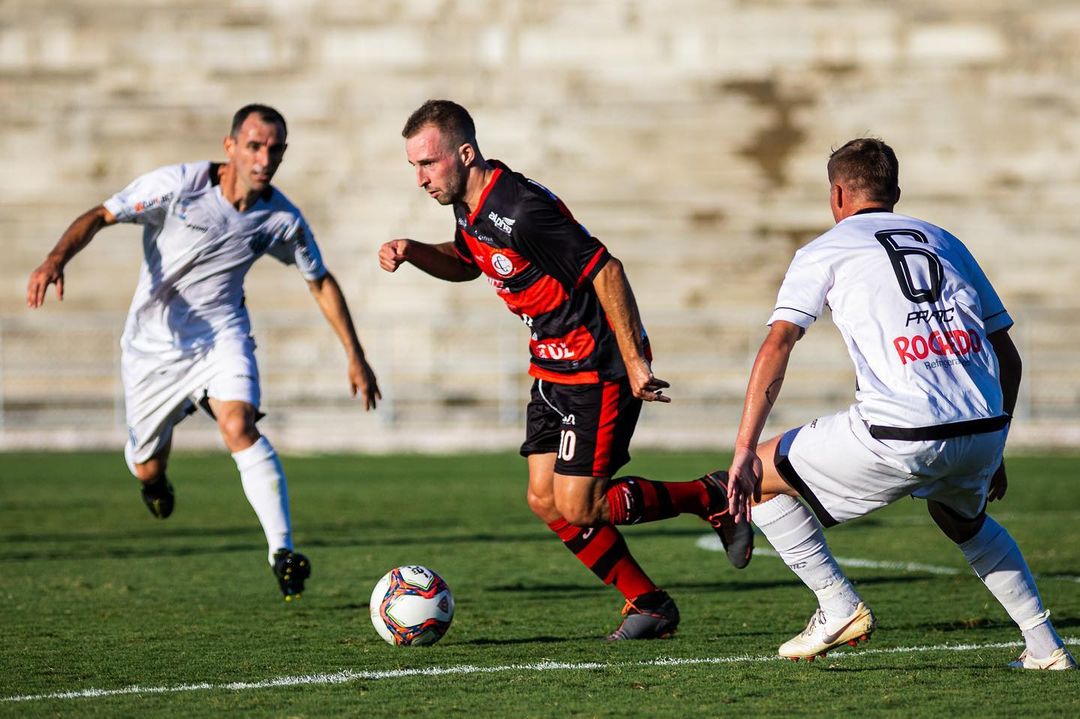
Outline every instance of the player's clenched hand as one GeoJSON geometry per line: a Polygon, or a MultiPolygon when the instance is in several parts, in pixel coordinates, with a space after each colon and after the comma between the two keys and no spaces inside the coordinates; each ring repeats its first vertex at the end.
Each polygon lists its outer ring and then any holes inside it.
{"type": "Polygon", "coordinates": [[[763,473],[762,462],[755,451],[745,447],[741,447],[736,449],[732,463],[728,473],[728,501],[729,511],[736,523],[744,520],[748,522],[751,520],[751,500],[759,503],[761,496],[761,485],[763,473]]]}
{"type": "Polygon", "coordinates": [[[364,403],[365,411],[376,409],[377,401],[382,399],[373,370],[364,359],[350,360],[348,371],[352,397],[360,396],[364,403]]]}
{"type": "Polygon", "coordinates": [[[1004,461],[1002,461],[992,478],[991,477],[989,491],[987,497],[988,501],[993,501],[1003,499],[1007,491],[1008,481],[1004,461]]]}
{"type": "Polygon", "coordinates": [[[28,283],[27,294],[27,303],[29,307],[34,308],[40,307],[44,302],[47,289],[50,284],[56,284],[56,293],[58,301],[63,301],[63,271],[59,263],[51,259],[47,259],[31,273],[28,283]]]}
{"type": "Polygon", "coordinates": [[[635,363],[628,363],[627,367],[629,384],[634,397],[646,401],[656,401],[664,403],[671,403],[671,398],[661,393],[663,389],[670,387],[668,382],[654,376],[649,365],[645,360],[635,363]]]}
{"type": "Polygon", "coordinates": [[[406,261],[406,250],[410,240],[406,239],[396,239],[387,242],[382,245],[378,254],[380,267],[387,272],[395,272],[402,263],[406,261]]]}

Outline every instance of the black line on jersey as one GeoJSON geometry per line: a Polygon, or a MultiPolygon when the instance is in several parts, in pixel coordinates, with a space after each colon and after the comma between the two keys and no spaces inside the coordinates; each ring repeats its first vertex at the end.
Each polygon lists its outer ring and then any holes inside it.
{"type": "Polygon", "coordinates": [[[801,313],[816,320],[818,318],[812,314],[796,308],[784,306],[779,306],[774,309],[776,310],[785,309],[801,313]]]}
{"type": "Polygon", "coordinates": [[[983,319],[984,323],[989,320],[1001,315],[1005,314],[1008,312],[1005,310],[1003,310],[999,312],[984,318],[983,319]]]}
{"type": "Polygon", "coordinates": [[[838,521],[833,518],[794,468],[787,455],[780,455],[778,443],[774,464],[778,472],[787,482],[805,500],[825,528],[837,525],[838,521]]]}

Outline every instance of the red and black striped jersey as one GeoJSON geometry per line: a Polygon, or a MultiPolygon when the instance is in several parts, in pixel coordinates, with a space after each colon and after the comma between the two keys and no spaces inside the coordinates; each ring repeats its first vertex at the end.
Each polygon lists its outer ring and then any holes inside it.
{"type": "Polygon", "coordinates": [[[511,311],[520,317],[531,332],[529,375],[561,384],[585,384],[624,377],[625,367],[613,332],[591,283],[610,257],[605,246],[578,223],[559,198],[543,186],[511,170],[499,161],[489,161],[495,170],[472,214],[462,202],[453,205],[457,224],[454,247],[462,261],[481,270],[511,311]]]}

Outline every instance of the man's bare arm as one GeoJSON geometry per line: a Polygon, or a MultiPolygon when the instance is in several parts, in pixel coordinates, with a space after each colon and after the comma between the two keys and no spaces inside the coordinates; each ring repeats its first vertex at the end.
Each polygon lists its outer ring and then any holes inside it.
{"type": "Polygon", "coordinates": [[[384,243],[381,247],[378,255],[381,268],[388,272],[395,272],[402,263],[409,262],[428,274],[440,279],[453,282],[471,281],[480,275],[479,268],[462,261],[455,251],[452,242],[437,244],[428,244],[409,239],[397,239],[384,243]]]}
{"type": "Polygon", "coordinates": [[[332,274],[328,273],[317,279],[309,281],[309,287],[323,314],[339,338],[346,352],[351,393],[354,397],[359,393],[364,402],[365,410],[374,409],[381,396],[374,373],[367,362],[345,299],[339,286],[332,274]]]}
{"type": "Polygon", "coordinates": [[[761,495],[762,464],[757,454],[757,446],[766,421],[778,398],[790,356],[795,344],[803,333],[803,329],[787,321],[775,321],[772,326],[756,357],[747,387],[743,411],[736,439],[733,461],[729,470],[728,494],[730,511],[737,521],[750,521],[751,499],[759,502],[761,495]]]}
{"type": "Polygon", "coordinates": [[[56,284],[57,299],[62,302],[64,291],[64,268],[71,258],[88,245],[99,230],[116,223],[116,218],[104,206],[100,205],[84,213],[73,221],[41,264],[30,275],[27,291],[27,305],[32,308],[40,307],[44,302],[47,289],[50,284],[56,284]]]}
{"type": "Polygon", "coordinates": [[[647,401],[670,402],[670,398],[662,394],[661,390],[670,386],[668,382],[653,376],[650,365],[645,356],[642,323],[638,307],[621,262],[612,256],[593,279],[593,286],[599,301],[612,327],[627,371],[631,389],[635,397],[647,401]]]}

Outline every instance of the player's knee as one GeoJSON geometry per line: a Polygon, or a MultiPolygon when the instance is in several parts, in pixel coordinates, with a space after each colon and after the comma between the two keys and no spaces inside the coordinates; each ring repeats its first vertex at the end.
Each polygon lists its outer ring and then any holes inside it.
{"type": "Polygon", "coordinates": [[[591,502],[583,500],[569,500],[561,503],[556,502],[556,508],[564,519],[572,525],[580,527],[594,526],[606,521],[606,504],[602,505],[598,502],[591,502]]]}
{"type": "Polygon", "coordinates": [[[554,499],[550,494],[543,495],[530,491],[527,494],[527,502],[529,507],[533,514],[546,523],[554,522],[561,517],[555,506],[554,499]]]}
{"type": "Polygon", "coordinates": [[[219,428],[226,443],[231,447],[245,443],[249,445],[258,439],[254,418],[245,412],[235,412],[218,419],[219,428]]]}
{"type": "Polygon", "coordinates": [[[144,463],[133,463],[128,466],[134,475],[142,482],[149,482],[154,480],[163,475],[165,470],[165,463],[158,459],[151,459],[144,463]]]}

